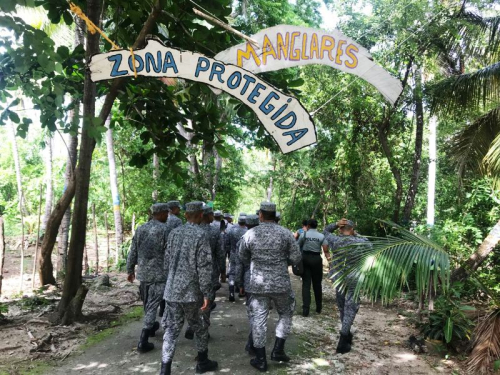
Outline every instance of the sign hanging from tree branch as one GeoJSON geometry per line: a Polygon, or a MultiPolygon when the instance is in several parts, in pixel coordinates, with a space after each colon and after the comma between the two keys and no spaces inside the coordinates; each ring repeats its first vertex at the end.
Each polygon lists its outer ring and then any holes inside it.
{"type": "Polygon", "coordinates": [[[89,64],[92,82],[136,75],[155,77],[181,78],[204,83],[228,93],[241,101],[254,111],[268,132],[275,140],[283,153],[288,153],[316,143],[316,134],[314,124],[309,114],[298,100],[281,92],[252,73],[235,65],[224,63],[207,57],[201,54],[167,47],[155,39],[148,39],[145,48],[133,51],[125,50],[116,50],[106,53],[94,55],[91,59],[89,64]]]}
{"type": "Polygon", "coordinates": [[[337,30],[330,32],[303,27],[287,25],[281,25],[265,29],[250,37],[260,45],[261,49],[256,48],[253,43],[241,43],[217,54],[214,58],[241,67],[254,73],[259,73],[278,70],[291,67],[312,64],[318,64],[327,65],[345,72],[356,75],[374,86],[387,100],[393,104],[401,93],[403,88],[400,80],[392,76],[374,61],[370,53],[364,48],[337,30]]]}

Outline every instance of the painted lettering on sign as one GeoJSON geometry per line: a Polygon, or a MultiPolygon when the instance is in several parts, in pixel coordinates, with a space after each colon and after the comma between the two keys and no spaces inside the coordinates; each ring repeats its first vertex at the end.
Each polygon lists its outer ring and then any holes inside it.
{"type": "Polygon", "coordinates": [[[314,125],[308,113],[295,98],[288,96],[253,74],[237,66],[223,63],[196,53],[181,51],[167,47],[155,40],[149,39],[144,49],[135,51],[133,60],[129,51],[119,50],[93,56],[90,62],[91,77],[93,81],[118,78],[128,76],[134,76],[134,61],[135,59],[135,69],[138,75],[157,77],[183,78],[206,83],[213,87],[224,91],[239,99],[254,111],[267,130],[285,153],[296,150],[316,142],[316,135],[314,125]]]}

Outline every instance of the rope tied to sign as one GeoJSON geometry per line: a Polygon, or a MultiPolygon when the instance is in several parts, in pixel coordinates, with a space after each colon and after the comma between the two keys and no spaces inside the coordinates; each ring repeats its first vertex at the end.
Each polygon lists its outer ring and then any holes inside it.
{"type": "MultiPolygon", "coordinates": [[[[81,9],[81,8],[74,3],[69,1],[70,10],[78,17],[86,23],[87,29],[91,34],[95,34],[97,32],[107,41],[112,45],[112,50],[118,50],[121,48],[117,44],[112,41],[104,32],[89,19],[81,9]]],[[[132,62],[134,73],[134,77],[137,78],[136,61],[133,49],[130,47],[130,51],[132,58],[132,62]]]]}

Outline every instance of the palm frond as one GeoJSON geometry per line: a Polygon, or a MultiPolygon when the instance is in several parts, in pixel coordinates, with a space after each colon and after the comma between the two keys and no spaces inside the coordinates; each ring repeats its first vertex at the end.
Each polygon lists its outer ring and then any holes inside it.
{"type": "MultiPolygon", "coordinates": [[[[479,118],[471,124],[466,127],[453,138],[450,154],[454,162],[458,167],[459,176],[462,177],[466,170],[470,170],[479,173],[484,173],[486,170],[483,161],[493,148],[492,140],[496,140],[500,132],[500,107],[497,107],[479,118]]],[[[496,153],[494,153],[487,159],[488,167],[495,168],[500,168],[500,156],[496,153]]]]}
{"type": "Polygon", "coordinates": [[[460,34],[465,40],[469,42],[468,44],[478,46],[476,37],[486,35],[488,39],[487,45],[484,51],[485,55],[490,53],[494,56],[498,56],[500,44],[500,16],[490,17],[484,17],[477,12],[462,8],[462,11],[458,14],[457,19],[465,21],[460,28],[460,34]],[[477,31],[472,32],[468,26],[476,26],[479,30],[479,36],[477,31]]]}
{"type": "Polygon", "coordinates": [[[492,177],[494,183],[496,187],[500,187],[500,106],[494,110],[494,114],[491,115],[492,119],[489,120],[495,125],[498,130],[494,138],[493,142],[490,143],[489,149],[484,158],[484,162],[486,170],[489,176],[492,177]]]}
{"type": "Polygon", "coordinates": [[[500,359],[500,308],[497,308],[491,312],[479,323],[474,331],[472,344],[473,350],[467,362],[468,369],[468,373],[474,374],[485,373],[489,373],[493,368],[493,361],[500,359]]]}
{"type": "Polygon", "coordinates": [[[444,79],[436,83],[431,84],[426,87],[426,93],[430,99],[432,112],[458,111],[466,109],[477,109],[486,107],[489,101],[496,103],[500,101],[500,61],[484,68],[471,73],[459,75],[444,79]]]}
{"type": "Polygon", "coordinates": [[[398,236],[388,236],[384,238],[371,238],[369,243],[358,243],[343,248],[336,251],[332,259],[334,264],[350,264],[346,267],[335,269],[332,276],[336,280],[335,285],[343,289],[352,287],[352,279],[357,280],[355,292],[355,296],[364,295],[374,301],[381,297],[382,302],[386,303],[398,295],[404,285],[408,284],[410,276],[414,275],[416,288],[418,293],[425,296],[432,290],[436,290],[439,282],[444,290],[448,289],[450,274],[450,262],[448,254],[439,246],[427,238],[420,236],[405,229],[392,222],[380,221],[398,232],[398,236]]]}

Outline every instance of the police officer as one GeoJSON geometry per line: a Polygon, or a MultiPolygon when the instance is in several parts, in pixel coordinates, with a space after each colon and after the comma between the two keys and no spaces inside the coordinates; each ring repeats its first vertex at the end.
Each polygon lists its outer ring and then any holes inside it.
{"type": "Polygon", "coordinates": [[[237,248],[236,246],[241,237],[246,233],[247,229],[245,222],[246,214],[241,213],[238,219],[238,225],[233,227],[226,233],[225,238],[225,242],[226,252],[229,252],[230,256],[229,261],[229,270],[228,274],[229,280],[229,301],[234,303],[235,299],[235,288],[239,288],[237,284],[235,286],[235,280],[236,254],[237,248]]]}
{"type": "MultiPolygon", "coordinates": [[[[206,233],[209,239],[211,249],[212,261],[212,292],[209,298],[211,304],[211,308],[205,312],[205,318],[207,323],[210,324],[210,312],[216,307],[215,298],[216,291],[220,289],[221,285],[219,281],[219,275],[225,275],[225,253],[221,241],[220,232],[214,227],[210,225],[213,220],[213,209],[209,206],[205,205],[203,208],[203,218],[200,226],[206,233]]],[[[189,324],[184,336],[188,339],[194,339],[194,332],[189,324]]]]}
{"type": "Polygon", "coordinates": [[[322,306],[322,288],[323,266],[321,255],[322,250],[330,264],[330,255],[328,249],[328,243],[324,234],[317,232],[318,222],[314,219],[309,219],[307,225],[307,230],[302,233],[298,241],[302,251],[304,271],[302,277],[303,316],[307,317],[309,313],[311,301],[311,280],[313,288],[316,304],[316,312],[321,314],[322,306]]]}
{"type": "Polygon", "coordinates": [[[154,349],[154,344],[148,342],[148,337],[153,337],[158,329],[160,324],[156,320],[156,314],[163,296],[166,278],[163,266],[163,260],[167,245],[168,232],[164,223],[166,222],[168,213],[168,205],[164,203],[156,203],[151,208],[153,219],[138,228],[132,240],[131,250],[128,255],[127,264],[128,281],[133,282],[136,277],[140,282],[139,288],[145,311],[143,327],[137,349],[142,353],[154,349]],[[138,265],[137,276],[135,273],[135,266],[138,265]]]}
{"type": "Polygon", "coordinates": [[[172,230],[168,239],[167,250],[165,254],[165,267],[167,278],[164,295],[166,303],[166,309],[162,324],[165,330],[163,341],[161,375],[171,374],[171,366],[177,339],[182,329],[185,318],[195,332],[198,357],[196,372],[203,373],[216,370],[218,363],[208,359],[208,326],[202,314],[210,308],[210,299],[213,293],[212,274],[213,270],[210,244],[207,234],[199,225],[203,218],[203,202],[191,202],[186,204],[186,215],[187,223],[172,230]]]}
{"type": "Polygon", "coordinates": [[[240,246],[239,255],[244,265],[250,265],[250,281],[247,291],[252,294],[250,305],[252,320],[252,331],[256,357],[251,360],[250,364],[261,372],[267,371],[267,363],[265,347],[267,330],[267,320],[269,312],[269,303],[273,301],[279,316],[276,328],[276,340],[271,355],[271,359],[277,361],[289,361],[290,359],[284,352],[285,341],[291,330],[295,300],[291,286],[288,265],[294,265],[300,262],[301,256],[298,245],[289,231],[275,223],[276,204],[269,202],[262,202],[260,208],[259,217],[261,224],[245,233],[240,246]]]}
{"type": "MultiPolygon", "coordinates": [[[[250,281],[250,266],[242,264],[239,254],[239,248],[240,248],[242,239],[240,239],[236,246],[237,250],[235,254],[236,255],[235,268],[235,282],[240,288],[240,295],[246,297],[247,315],[249,320],[250,330],[248,340],[245,349],[250,355],[255,356],[255,350],[253,342],[252,327],[252,320],[250,308],[250,302],[252,294],[246,291],[249,287],[250,281]]],[[[258,215],[247,215],[245,222],[246,226],[249,230],[259,225],[260,221],[258,215]]]]}
{"type": "MultiPolygon", "coordinates": [[[[324,232],[328,245],[332,252],[333,256],[333,261],[330,272],[333,276],[334,281],[340,277],[345,270],[350,269],[356,259],[361,248],[353,247],[345,259],[339,259],[335,257],[335,251],[340,248],[344,247],[357,243],[365,243],[370,246],[369,241],[365,238],[357,235],[354,230],[355,225],[352,220],[342,219],[336,223],[327,226],[324,232]],[[339,228],[339,234],[338,236],[331,233],[339,228]]],[[[351,349],[353,335],[350,330],[360,306],[359,299],[354,299],[354,292],[356,288],[357,278],[354,274],[349,274],[346,278],[346,289],[336,288],[336,297],[342,328],[341,327],[339,342],[336,351],[342,354],[349,352],[351,349]]]]}
{"type": "Polygon", "coordinates": [[[172,230],[181,225],[182,225],[182,220],[178,217],[180,213],[181,206],[179,201],[169,201],[167,203],[169,210],[168,221],[167,219],[168,234],[172,230]]]}

